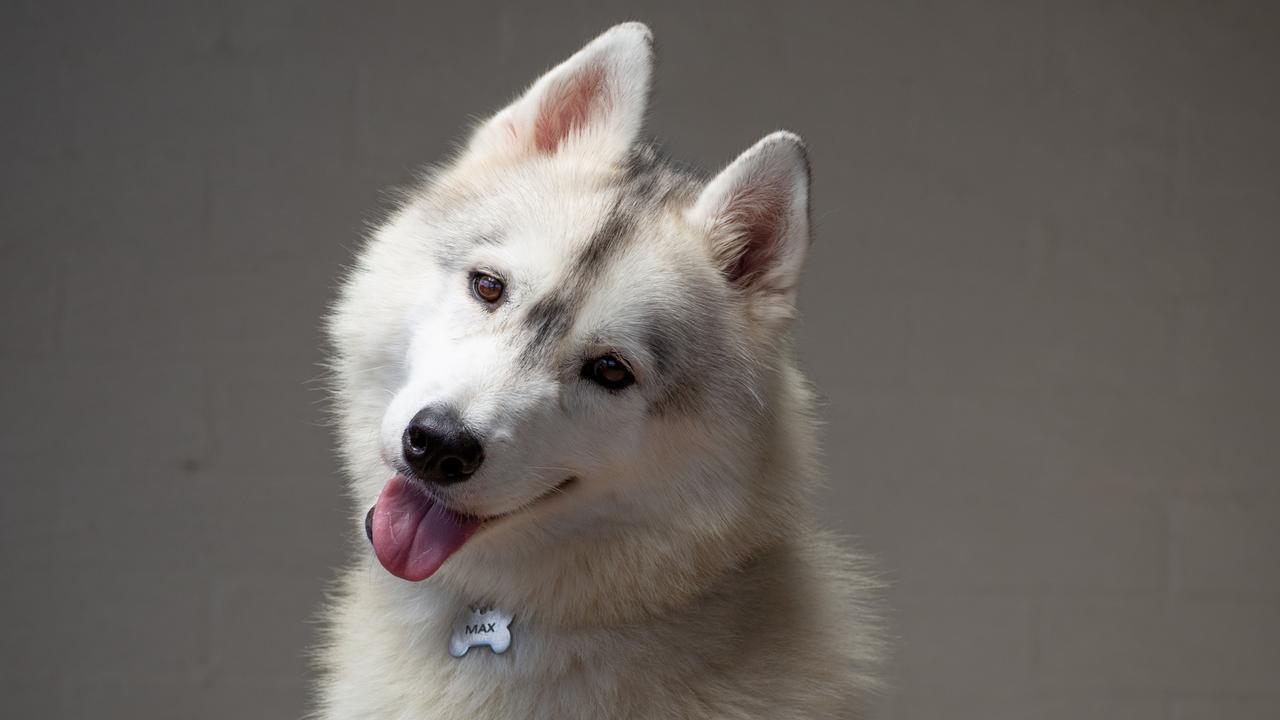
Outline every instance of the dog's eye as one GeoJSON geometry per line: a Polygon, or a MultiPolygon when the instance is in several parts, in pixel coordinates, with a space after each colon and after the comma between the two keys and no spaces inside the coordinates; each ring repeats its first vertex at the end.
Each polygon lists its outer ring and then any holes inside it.
{"type": "Polygon", "coordinates": [[[471,284],[473,294],[482,301],[489,304],[494,304],[502,298],[505,288],[503,281],[491,275],[477,272],[472,275],[471,284]]]}
{"type": "Polygon", "coordinates": [[[583,368],[583,376],[588,378],[606,388],[615,390],[624,388],[632,384],[635,379],[631,372],[619,357],[611,354],[588,361],[583,368]]]}

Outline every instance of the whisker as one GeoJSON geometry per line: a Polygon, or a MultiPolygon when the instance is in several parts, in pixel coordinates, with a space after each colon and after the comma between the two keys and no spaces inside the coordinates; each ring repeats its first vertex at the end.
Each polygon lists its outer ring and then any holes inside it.
{"type": "Polygon", "coordinates": [[[565,472],[571,473],[575,471],[570,468],[558,466],[529,466],[535,470],[547,470],[565,472]]]}

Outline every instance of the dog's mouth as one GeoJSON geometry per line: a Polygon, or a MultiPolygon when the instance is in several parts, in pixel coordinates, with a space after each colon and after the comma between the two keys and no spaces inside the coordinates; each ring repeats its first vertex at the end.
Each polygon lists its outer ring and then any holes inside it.
{"type": "Polygon", "coordinates": [[[572,476],[516,510],[492,516],[478,517],[455,511],[405,475],[397,473],[385,485],[376,503],[366,515],[365,528],[378,560],[388,572],[403,579],[416,582],[428,578],[477,531],[486,525],[518,513],[563,491],[577,479],[572,476]]]}

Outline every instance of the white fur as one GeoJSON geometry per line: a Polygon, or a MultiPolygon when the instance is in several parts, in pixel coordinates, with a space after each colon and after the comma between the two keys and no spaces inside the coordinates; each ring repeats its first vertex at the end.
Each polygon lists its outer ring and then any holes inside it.
{"type": "Polygon", "coordinates": [[[808,172],[799,138],[781,133],[768,136],[708,183],[686,190],[677,177],[663,203],[647,205],[625,239],[585,279],[572,274],[573,263],[632,190],[618,178],[640,131],[652,66],[649,29],[633,22],[613,28],[533,84],[526,94],[481,126],[459,158],[415,192],[361,252],[330,319],[337,413],[360,549],[335,594],[320,659],[319,718],[857,718],[864,694],[873,687],[880,646],[868,599],[874,587],[856,560],[813,524],[803,497],[817,477],[810,391],[791,358],[787,323],[808,237],[808,172]],[[418,408],[440,402],[451,404],[485,440],[486,461],[474,477],[436,492],[458,511],[494,519],[426,581],[409,584],[381,569],[358,528],[391,473],[402,430],[418,408]],[[512,649],[500,656],[481,648],[455,659],[447,651],[451,622],[468,603],[495,604],[514,614],[512,649]],[[572,319],[547,360],[528,365],[529,309],[578,282],[572,319]],[[636,385],[612,394],[580,376],[583,360],[608,351],[625,357],[636,375],[636,385]],[[490,310],[468,293],[467,277],[478,269],[508,279],[505,302],[490,310]],[[536,139],[541,115],[563,109],[563,90],[584,91],[577,122],[542,125],[566,131],[549,142],[536,139]],[[767,231],[741,225],[757,208],[741,201],[769,197],[767,231]],[[752,242],[768,245],[741,277],[731,269],[752,242]],[[551,489],[570,476],[577,480],[562,493],[551,489]]]}
{"type": "Polygon", "coordinates": [[[713,243],[713,253],[727,261],[737,260],[753,249],[746,246],[753,242],[769,244],[770,248],[756,248],[773,254],[772,262],[758,270],[757,276],[743,279],[783,295],[787,302],[792,302],[809,241],[808,195],[809,187],[808,160],[803,142],[794,132],[778,131],[765,137],[743,153],[708,183],[689,213],[692,221],[700,225],[713,243]],[[764,209],[757,207],[762,196],[772,198],[779,204],[778,224],[767,237],[751,237],[742,227],[744,218],[764,209]]]}

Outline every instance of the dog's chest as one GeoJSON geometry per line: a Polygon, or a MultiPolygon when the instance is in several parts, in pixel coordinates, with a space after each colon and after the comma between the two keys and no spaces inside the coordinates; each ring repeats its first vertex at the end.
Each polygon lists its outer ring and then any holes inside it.
{"type": "Polygon", "coordinates": [[[658,653],[633,637],[625,643],[614,637],[542,632],[516,615],[509,623],[509,644],[500,654],[489,644],[500,631],[501,619],[466,618],[458,633],[451,624],[402,635],[402,643],[366,644],[360,653],[364,658],[349,657],[348,668],[362,671],[344,673],[340,681],[349,687],[339,688],[329,697],[347,702],[336,703],[330,718],[399,718],[425,720],[574,719],[680,717],[672,714],[670,670],[652,661],[658,653]]]}

